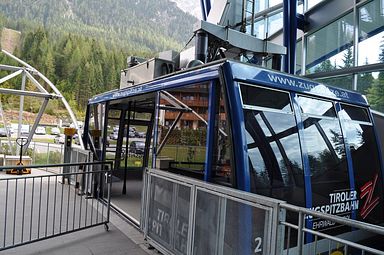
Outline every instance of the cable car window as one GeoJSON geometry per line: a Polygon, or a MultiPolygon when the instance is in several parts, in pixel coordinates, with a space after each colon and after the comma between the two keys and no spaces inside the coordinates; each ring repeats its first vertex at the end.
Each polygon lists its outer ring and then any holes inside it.
{"type": "Polygon", "coordinates": [[[364,114],[356,114],[359,112],[367,112],[367,110],[363,108],[346,105],[342,105],[342,110],[338,113],[343,116],[342,121],[343,132],[344,132],[351,154],[354,173],[355,189],[359,195],[358,199],[359,199],[357,219],[374,224],[378,224],[384,222],[383,191],[382,173],[379,158],[379,153],[377,147],[377,143],[372,125],[368,123],[362,123],[364,114]],[[370,160],[366,160],[368,156],[370,160]],[[355,121],[351,119],[357,119],[355,121]]]}
{"type": "Polygon", "coordinates": [[[262,88],[255,86],[240,84],[241,93],[243,102],[243,105],[255,106],[268,108],[285,111],[286,112],[292,112],[292,106],[291,108],[289,93],[280,91],[262,88]]]}
{"type": "Polygon", "coordinates": [[[205,100],[189,100],[192,98],[209,98],[208,82],[203,84],[197,84],[180,87],[167,90],[160,93],[160,110],[158,122],[158,141],[156,155],[157,153],[156,167],[176,173],[196,178],[203,179],[206,154],[206,147],[207,125],[202,126],[198,123],[203,120],[208,121],[208,102],[205,100]],[[203,115],[197,112],[205,112],[203,115]]]}
{"type": "MultiPolygon", "coordinates": [[[[287,109],[292,110],[288,93],[267,89],[257,88],[257,91],[252,90],[253,92],[247,91],[246,94],[259,92],[262,97],[260,97],[261,103],[255,99],[254,105],[264,107],[260,110],[244,107],[244,114],[248,152],[251,181],[251,191],[255,193],[264,195],[288,201],[295,204],[304,206],[304,179],[302,161],[299,142],[298,131],[293,113],[283,112],[287,109]],[[276,109],[281,110],[285,110],[277,113],[276,109]],[[272,106],[269,108],[264,108],[268,106],[272,106]],[[275,101],[276,105],[272,105],[275,101]],[[263,103],[269,101],[268,103],[263,103]]],[[[249,102],[247,98],[245,102],[249,102]]]]}
{"type": "Polygon", "coordinates": [[[315,99],[306,97],[298,96],[298,100],[300,107],[301,113],[305,114],[309,114],[313,115],[331,117],[336,117],[336,113],[332,102],[315,99]]]}
{"type": "Polygon", "coordinates": [[[341,104],[342,109],[343,110],[339,112],[341,118],[342,118],[346,120],[352,120],[370,123],[370,120],[367,109],[361,108],[362,107],[357,107],[345,104],[341,104]]]}
{"type": "MultiPolygon", "coordinates": [[[[342,134],[340,124],[338,119],[329,117],[336,117],[335,110],[332,102],[298,96],[298,100],[302,113],[303,128],[302,139],[308,159],[311,177],[312,197],[312,205],[314,210],[321,211],[332,214],[349,217],[351,212],[351,208],[339,211],[331,210],[329,205],[336,204],[341,202],[334,198],[339,191],[354,192],[350,187],[348,168],[343,135],[342,134]],[[326,207],[329,211],[324,211],[326,207]]],[[[324,229],[327,225],[321,221],[313,220],[313,228],[317,230],[324,229]]]]}
{"type": "Polygon", "coordinates": [[[228,110],[225,98],[224,86],[221,85],[216,87],[216,93],[221,95],[217,97],[216,105],[215,138],[213,149],[212,172],[212,178],[213,182],[214,182],[229,186],[234,186],[234,164],[230,164],[233,160],[233,156],[232,151],[233,151],[231,135],[230,120],[228,114],[228,110]]]}

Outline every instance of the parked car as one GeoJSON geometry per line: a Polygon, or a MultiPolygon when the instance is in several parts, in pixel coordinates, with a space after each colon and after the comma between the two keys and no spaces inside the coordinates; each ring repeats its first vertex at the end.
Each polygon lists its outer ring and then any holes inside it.
{"type": "Polygon", "coordinates": [[[139,138],[145,138],[146,134],[146,132],[135,132],[135,136],[139,138]]]}
{"type": "Polygon", "coordinates": [[[129,152],[140,155],[143,155],[144,154],[145,144],[144,142],[138,141],[134,141],[130,143],[129,148],[129,152]]]}
{"type": "Polygon", "coordinates": [[[0,128],[0,137],[7,137],[7,132],[6,128],[0,128]]]}
{"type": "Polygon", "coordinates": [[[53,135],[59,135],[61,133],[59,128],[55,127],[51,128],[50,134],[51,133],[53,135]]]}
{"type": "Polygon", "coordinates": [[[63,134],[59,134],[57,135],[56,135],[54,139],[54,143],[59,144],[64,144],[65,142],[65,135],[63,134]]]}
{"type": "Polygon", "coordinates": [[[25,135],[27,136],[29,135],[30,127],[29,125],[21,125],[21,135],[25,135]]]}
{"type": "Polygon", "coordinates": [[[35,131],[35,134],[41,135],[45,135],[46,134],[46,130],[45,127],[39,126],[38,126],[35,131]]]}
{"type": "Polygon", "coordinates": [[[111,138],[109,139],[116,140],[118,139],[118,131],[113,132],[112,135],[111,133],[109,137],[111,138]]]}
{"type": "Polygon", "coordinates": [[[129,137],[131,138],[136,137],[136,132],[134,131],[129,131],[129,137]]]}

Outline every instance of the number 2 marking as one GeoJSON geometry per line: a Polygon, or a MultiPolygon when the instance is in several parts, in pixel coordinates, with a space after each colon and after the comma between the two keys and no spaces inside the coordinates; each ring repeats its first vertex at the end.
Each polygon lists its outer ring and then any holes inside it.
{"type": "Polygon", "coordinates": [[[262,239],[261,237],[257,237],[256,239],[255,237],[256,247],[254,251],[254,253],[257,253],[262,251],[261,244],[262,246],[262,239]]]}

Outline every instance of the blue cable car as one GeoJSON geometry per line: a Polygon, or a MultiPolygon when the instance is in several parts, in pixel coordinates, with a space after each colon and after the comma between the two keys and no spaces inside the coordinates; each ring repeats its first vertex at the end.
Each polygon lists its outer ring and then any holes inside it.
{"type": "MultiPolygon", "coordinates": [[[[383,223],[383,166],[377,134],[369,106],[365,98],[358,93],[328,86],[320,83],[238,62],[224,60],[181,71],[144,83],[112,91],[96,96],[89,100],[84,131],[84,144],[95,151],[100,160],[114,160],[113,176],[118,184],[114,185],[122,195],[130,192],[126,182],[135,177],[140,180],[144,167],[150,167],[286,201],[292,204],[331,214],[375,224],[383,223]],[[92,129],[103,129],[101,141],[110,140],[111,133],[115,132],[116,141],[108,147],[105,141],[97,149],[95,139],[89,135],[92,129]],[[131,142],[140,142],[142,150],[132,149],[131,142]],[[131,134],[133,128],[139,135],[131,134]]],[[[307,225],[316,230],[326,231],[332,228],[333,234],[347,231],[336,226],[331,222],[308,218],[307,225]]],[[[137,210],[134,218],[138,219],[137,210]]]]}

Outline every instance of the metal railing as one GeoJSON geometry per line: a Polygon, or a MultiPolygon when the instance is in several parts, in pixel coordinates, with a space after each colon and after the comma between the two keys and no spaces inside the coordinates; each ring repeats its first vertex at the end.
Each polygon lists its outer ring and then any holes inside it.
{"type": "Polygon", "coordinates": [[[46,239],[104,224],[108,227],[110,208],[110,198],[111,182],[107,182],[111,176],[112,162],[94,162],[92,163],[80,163],[49,165],[1,167],[0,170],[31,168],[32,176],[18,176],[2,175],[0,182],[0,250],[3,250],[46,239]],[[45,172],[39,172],[38,168],[77,167],[83,171],[58,174],[49,174],[45,172]],[[95,172],[95,168],[103,169],[95,172]]]}
{"type": "Polygon", "coordinates": [[[147,240],[157,249],[165,254],[281,254],[282,247],[269,245],[282,243],[275,239],[281,236],[278,224],[278,219],[284,219],[284,215],[279,212],[279,204],[285,202],[215,185],[173,174],[163,171],[149,169],[144,176],[144,180],[141,222],[141,227],[147,240]]]}
{"type": "MultiPolygon", "coordinates": [[[[57,144],[38,142],[31,142],[27,151],[24,155],[31,157],[32,164],[36,165],[41,164],[49,165],[56,164],[60,164],[64,163],[64,144],[57,144]]],[[[71,147],[71,162],[92,162],[93,160],[92,152],[88,150],[84,150],[78,147],[71,147]]],[[[15,141],[11,141],[11,148],[7,140],[0,140],[0,151],[1,157],[5,157],[8,155],[14,155],[16,147],[15,141]]],[[[53,168],[46,167],[45,170],[55,173],[62,173],[62,168],[55,167],[53,168]]]]}
{"type": "Polygon", "coordinates": [[[284,202],[267,197],[240,191],[155,169],[147,169],[144,176],[141,218],[141,228],[150,244],[164,254],[264,254],[300,255],[335,254],[349,255],[384,254],[384,227],[366,223],[339,216],[327,214],[288,204],[284,202]],[[310,225],[316,221],[322,221],[328,223],[332,228],[320,230],[310,225]]]}
{"type": "Polygon", "coordinates": [[[381,240],[384,240],[384,227],[330,214],[325,214],[304,208],[286,204],[282,204],[279,206],[288,212],[295,215],[293,223],[282,220],[278,223],[286,228],[285,246],[284,255],[295,254],[344,254],[342,255],[351,254],[357,255],[372,254],[379,254],[383,255],[384,251],[374,247],[378,245],[384,247],[381,240]],[[323,222],[332,227],[332,233],[326,230],[320,231],[307,227],[308,223],[316,221],[323,222]],[[341,233],[337,235],[333,234],[337,231],[341,233]]]}

